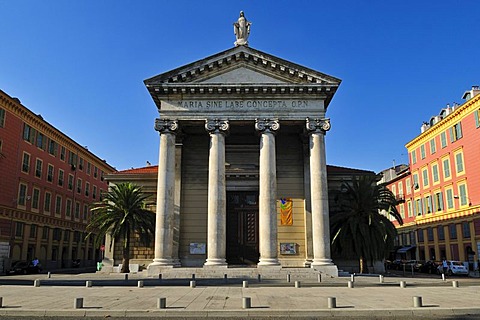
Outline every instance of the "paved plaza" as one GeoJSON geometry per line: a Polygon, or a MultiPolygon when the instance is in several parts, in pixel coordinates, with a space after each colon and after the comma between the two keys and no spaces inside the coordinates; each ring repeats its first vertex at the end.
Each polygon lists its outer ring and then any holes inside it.
{"type": "Polygon", "coordinates": [[[150,318],[179,319],[213,318],[218,319],[319,319],[324,318],[347,319],[407,319],[411,318],[440,319],[480,319],[480,279],[454,278],[443,281],[437,277],[423,278],[384,277],[382,282],[379,276],[356,276],[352,285],[350,277],[328,278],[321,279],[308,277],[303,274],[286,276],[284,271],[280,278],[268,277],[260,278],[251,276],[213,277],[195,277],[195,286],[191,283],[192,277],[184,277],[184,273],[166,274],[160,279],[146,278],[143,273],[129,274],[126,280],[124,274],[84,274],[74,275],[52,274],[49,278],[46,274],[21,276],[0,277],[2,304],[0,315],[1,319],[25,319],[32,318],[55,319],[125,318],[134,319],[150,318]],[[75,298],[84,298],[80,308],[74,308],[75,298]],[[166,298],[166,308],[159,308],[159,298],[166,298]],[[250,298],[251,308],[244,308],[245,298],[250,298]],[[331,308],[332,296],[337,308],[331,308]],[[35,288],[34,280],[40,280],[35,288]],[[248,281],[248,287],[245,287],[244,281],[248,281]],[[403,280],[407,286],[400,286],[403,280]],[[86,286],[89,280],[92,287],[86,286]]]}

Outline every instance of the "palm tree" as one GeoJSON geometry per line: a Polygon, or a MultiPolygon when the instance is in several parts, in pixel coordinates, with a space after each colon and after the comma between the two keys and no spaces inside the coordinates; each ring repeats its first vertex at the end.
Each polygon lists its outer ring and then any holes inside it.
{"type": "Polygon", "coordinates": [[[395,237],[397,233],[396,229],[389,217],[395,218],[401,226],[403,221],[396,207],[397,202],[392,192],[383,185],[377,185],[377,176],[362,176],[357,178],[353,176],[351,183],[343,182],[340,190],[335,197],[333,214],[331,218],[332,236],[332,248],[340,254],[359,258],[360,272],[364,273],[367,261],[372,264],[377,260],[383,260],[393,247],[395,237]]]}
{"type": "Polygon", "coordinates": [[[109,234],[114,240],[122,243],[122,273],[129,273],[129,268],[131,237],[134,234],[138,234],[141,242],[146,243],[150,242],[155,232],[155,214],[145,207],[148,196],[142,192],[142,188],[132,183],[126,182],[112,186],[108,192],[103,195],[104,199],[99,202],[94,203],[91,210],[92,217],[87,227],[87,237],[97,234],[95,238],[95,246],[98,247],[101,245],[105,235],[109,234]]]}

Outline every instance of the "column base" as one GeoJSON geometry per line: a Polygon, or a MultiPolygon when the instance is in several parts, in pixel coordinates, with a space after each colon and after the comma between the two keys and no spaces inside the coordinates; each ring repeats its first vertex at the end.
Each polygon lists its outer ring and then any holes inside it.
{"type": "Polygon", "coordinates": [[[226,269],[227,265],[226,260],[223,258],[208,258],[204,264],[204,267],[225,267],[226,269]]]}
{"type": "Polygon", "coordinates": [[[169,270],[175,267],[175,265],[173,259],[154,259],[154,262],[148,265],[147,270],[147,275],[150,276],[158,276],[158,274],[165,270],[169,270]]]}
{"type": "Polygon", "coordinates": [[[257,268],[260,267],[280,267],[281,269],[281,265],[277,258],[260,258],[258,265],[257,263],[257,268]]]}
{"type": "Polygon", "coordinates": [[[329,265],[323,264],[316,264],[315,261],[311,264],[311,268],[324,274],[334,277],[338,277],[338,270],[337,266],[332,263],[328,264],[329,265]]]}

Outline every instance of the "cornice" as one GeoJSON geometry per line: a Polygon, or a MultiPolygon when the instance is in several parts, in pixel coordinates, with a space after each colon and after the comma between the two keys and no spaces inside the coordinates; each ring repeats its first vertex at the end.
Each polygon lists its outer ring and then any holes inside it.
{"type": "Polygon", "coordinates": [[[480,108],[480,95],[478,95],[467,101],[462,105],[456,107],[454,111],[439,122],[428,129],[406,144],[405,146],[409,152],[416,148],[420,145],[428,141],[464,118],[480,108]]]}

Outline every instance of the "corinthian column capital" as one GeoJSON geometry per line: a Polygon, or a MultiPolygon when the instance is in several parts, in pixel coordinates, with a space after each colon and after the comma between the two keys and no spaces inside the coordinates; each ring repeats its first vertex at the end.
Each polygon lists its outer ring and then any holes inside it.
{"type": "Polygon", "coordinates": [[[162,134],[163,133],[176,133],[176,132],[178,128],[178,121],[176,120],[162,119],[158,118],[156,119],[155,120],[155,130],[162,134]]]}
{"type": "Polygon", "coordinates": [[[326,131],[329,131],[331,127],[330,120],[329,118],[319,119],[313,119],[307,118],[306,121],[306,128],[310,133],[319,132],[326,133],[326,131]]]}
{"type": "Polygon", "coordinates": [[[217,133],[221,133],[225,134],[228,132],[229,128],[229,121],[227,120],[222,120],[215,118],[217,119],[206,119],[205,122],[205,128],[210,134],[217,133]]]}
{"type": "Polygon", "coordinates": [[[277,119],[260,119],[256,118],[255,121],[255,129],[263,133],[266,132],[275,133],[279,130],[280,126],[279,120],[277,119]]]}

